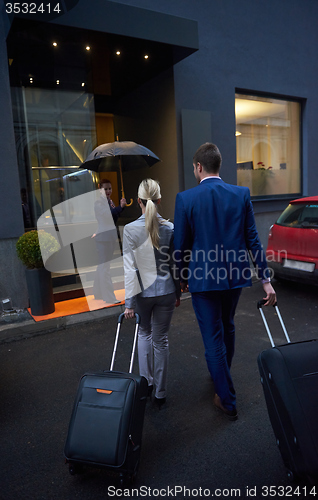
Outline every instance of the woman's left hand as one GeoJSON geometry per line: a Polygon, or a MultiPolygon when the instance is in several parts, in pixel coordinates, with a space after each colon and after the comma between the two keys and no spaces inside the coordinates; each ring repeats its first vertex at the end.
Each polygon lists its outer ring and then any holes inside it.
{"type": "Polygon", "coordinates": [[[175,303],[175,307],[179,307],[180,305],[180,298],[177,298],[175,303]]]}
{"type": "Polygon", "coordinates": [[[135,314],[134,309],[126,308],[124,312],[125,316],[126,319],[130,319],[134,318],[135,314]]]}

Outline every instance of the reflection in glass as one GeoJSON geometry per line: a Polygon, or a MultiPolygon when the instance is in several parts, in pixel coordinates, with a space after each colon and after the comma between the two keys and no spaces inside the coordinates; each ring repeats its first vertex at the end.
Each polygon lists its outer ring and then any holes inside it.
{"type": "MultiPolygon", "coordinates": [[[[96,144],[95,112],[93,95],[82,92],[67,91],[52,89],[43,89],[31,87],[12,87],[12,96],[14,123],[21,187],[24,191],[30,210],[31,226],[35,227],[38,217],[49,208],[70,198],[96,188],[96,180],[92,174],[74,173],[96,144]]],[[[71,222],[72,213],[61,214],[65,222],[71,222]]]]}

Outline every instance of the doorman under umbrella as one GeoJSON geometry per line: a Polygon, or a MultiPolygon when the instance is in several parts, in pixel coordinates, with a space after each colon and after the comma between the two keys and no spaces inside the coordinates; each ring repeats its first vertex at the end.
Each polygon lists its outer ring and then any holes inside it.
{"type": "MultiPolygon", "coordinates": [[[[150,167],[161,160],[149,149],[132,141],[118,141],[117,141],[100,145],[93,150],[80,167],[93,171],[98,172],[102,170],[109,170],[114,167],[114,159],[116,159],[119,167],[121,187],[122,198],[125,198],[123,180],[123,172],[145,167],[145,166],[150,167]]],[[[130,203],[125,206],[131,206],[133,202],[132,198],[130,203]]]]}

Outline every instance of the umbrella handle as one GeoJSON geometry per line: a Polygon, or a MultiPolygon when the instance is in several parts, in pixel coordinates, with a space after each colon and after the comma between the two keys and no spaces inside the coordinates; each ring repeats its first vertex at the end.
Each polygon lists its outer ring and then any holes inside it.
{"type": "MultiPolygon", "coordinates": [[[[125,198],[123,183],[122,169],[121,162],[121,158],[119,157],[120,176],[121,180],[121,184],[122,188],[121,190],[122,194],[122,198],[125,198]]],[[[131,206],[133,203],[133,199],[131,199],[129,205],[127,202],[126,205],[127,207],[131,206]]],[[[118,135],[117,138],[116,140],[118,140],[118,135]]]]}

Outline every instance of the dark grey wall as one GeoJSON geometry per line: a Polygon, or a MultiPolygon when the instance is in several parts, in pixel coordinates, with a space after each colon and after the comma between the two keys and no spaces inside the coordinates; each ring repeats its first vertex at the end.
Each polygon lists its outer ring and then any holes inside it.
{"type": "Polygon", "coordinates": [[[139,5],[128,7],[126,2],[116,2],[105,0],[78,0],[75,6],[63,15],[57,17],[52,21],[62,25],[78,27],[86,29],[112,33],[171,44],[186,48],[197,48],[198,43],[197,34],[197,26],[191,18],[184,20],[182,15],[177,17],[170,14],[168,10],[154,13],[152,9],[149,9],[149,1],[143,10],[139,5]]]}
{"type": "Polygon", "coordinates": [[[11,103],[10,88],[8,74],[8,66],[5,30],[9,27],[5,24],[6,18],[0,15],[0,108],[1,112],[0,117],[0,134],[1,154],[0,165],[1,171],[0,194],[0,211],[1,215],[0,232],[0,299],[12,298],[12,303],[14,308],[24,308],[28,306],[28,302],[24,270],[23,266],[17,257],[15,246],[17,239],[24,231],[19,182],[11,103]]]}
{"type": "Polygon", "coordinates": [[[1,170],[0,195],[0,211],[1,215],[0,234],[0,239],[18,237],[24,232],[19,180],[18,173],[16,149],[14,135],[11,101],[9,77],[8,74],[8,64],[5,33],[4,18],[0,15],[0,107],[1,113],[0,120],[1,154],[0,160],[1,170]]]}
{"type": "MultiPolygon", "coordinates": [[[[155,153],[162,161],[149,168],[141,169],[124,174],[125,188],[125,196],[136,200],[138,185],[145,177],[152,177],[160,182],[162,198],[160,213],[167,218],[173,218],[175,197],[179,189],[176,129],[176,116],[174,98],[173,72],[171,68],[150,81],[121,100],[120,104],[117,108],[115,116],[115,133],[119,135],[119,140],[131,140],[145,146],[155,153]]],[[[140,215],[139,206],[135,203],[134,208],[125,208],[124,216],[133,218],[140,215]]]]}
{"type": "MultiPolygon", "coordinates": [[[[222,176],[226,181],[236,183],[236,166],[234,97],[236,88],[306,99],[306,112],[304,118],[304,180],[303,193],[311,195],[318,192],[318,180],[316,163],[318,155],[318,143],[315,139],[318,107],[318,94],[316,90],[316,84],[318,77],[318,64],[316,55],[318,48],[318,3],[299,0],[268,0],[264,2],[252,0],[198,0],[194,3],[190,0],[162,0],[155,5],[156,10],[197,20],[199,28],[199,50],[174,66],[176,98],[177,123],[181,123],[181,109],[203,110],[211,112],[211,140],[219,146],[223,157],[222,176]]],[[[149,8],[149,0],[125,0],[121,3],[149,8]]],[[[178,126],[178,142],[179,162],[182,157],[182,129],[178,126]]]]}
{"type": "Polygon", "coordinates": [[[5,239],[0,241],[0,299],[11,298],[13,309],[24,309],[29,305],[24,266],[19,260],[16,253],[16,239],[5,239]]]}
{"type": "MultiPolygon", "coordinates": [[[[175,66],[176,107],[178,112],[183,108],[211,111],[211,140],[219,146],[223,157],[222,176],[226,181],[236,183],[236,158],[234,101],[236,88],[307,99],[307,108],[304,125],[305,140],[309,147],[304,158],[304,171],[306,180],[308,167],[308,183],[304,183],[304,195],[317,193],[318,179],[315,173],[315,165],[318,152],[318,143],[314,137],[316,127],[318,106],[318,96],[315,83],[318,76],[318,68],[316,55],[318,47],[317,30],[318,6],[316,2],[304,2],[300,0],[270,0],[265,3],[246,0],[239,2],[232,0],[223,1],[219,0],[208,1],[198,0],[193,18],[199,21],[199,50],[175,66]]],[[[190,15],[191,10],[190,2],[182,2],[182,15],[190,15]]],[[[179,2],[173,2],[173,10],[176,14],[176,5],[180,6],[179,2]]],[[[166,8],[168,2],[160,2],[162,8],[164,3],[166,8]]]]}
{"type": "Polygon", "coordinates": [[[181,128],[182,135],[183,157],[184,170],[183,168],[183,175],[180,180],[180,189],[188,189],[197,185],[197,182],[194,176],[192,167],[193,163],[193,157],[195,152],[203,143],[211,141],[211,113],[206,111],[188,110],[184,109],[181,111],[182,129],[181,128]]]}
{"type": "MultiPolygon", "coordinates": [[[[227,182],[236,184],[235,96],[236,88],[284,97],[297,98],[302,101],[303,109],[302,131],[303,135],[302,161],[303,173],[303,196],[318,194],[318,142],[315,138],[318,118],[318,94],[316,88],[318,77],[318,61],[316,55],[318,51],[318,2],[305,2],[301,0],[268,0],[264,2],[252,0],[195,0],[161,0],[151,7],[157,11],[196,20],[199,28],[199,50],[174,66],[174,75],[178,157],[180,176],[180,189],[184,189],[184,179],[191,180],[192,166],[184,155],[184,141],[182,126],[182,110],[205,111],[211,115],[211,141],[217,144],[223,156],[221,176],[227,182]]],[[[288,200],[253,202],[258,228],[263,245],[267,244],[268,228],[287,204],[288,200]]],[[[123,4],[149,8],[149,0],[119,0],[123,4]]],[[[197,135],[194,122],[193,124],[193,137],[197,135]]],[[[192,132],[188,127],[187,135],[192,132]]],[[[202,137],[202,143],[207,139],[202,137]]]]}

